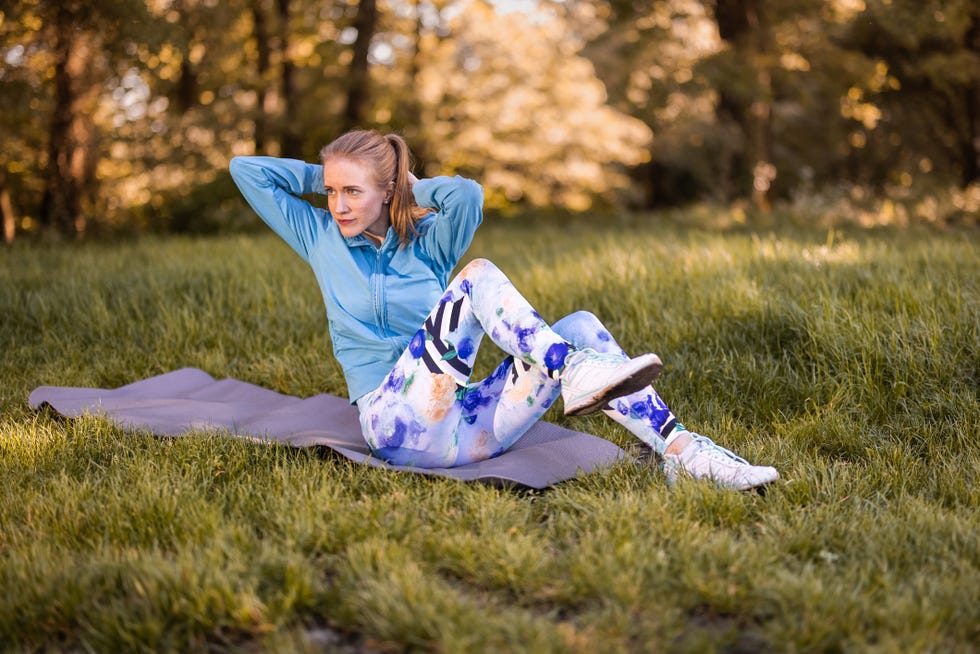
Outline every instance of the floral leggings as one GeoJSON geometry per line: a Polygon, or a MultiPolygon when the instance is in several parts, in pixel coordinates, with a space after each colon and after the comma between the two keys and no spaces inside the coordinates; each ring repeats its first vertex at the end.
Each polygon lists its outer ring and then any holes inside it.
{"type": "MultiPolygon", "coordinates": [[[[478,258],[467,265],[456,277],[381,385],[357,400],[363,434],[374,455],[393,463],[427,468],[459,466],[497,456],[512,446],[547,410],[561,393],[558,375],[571,348],[585,348],[627,356],[594,314],[578,311],[549,326],[492,262],[478,258]],[[508,356],[491,375],[479,382],[469,382],[480,339],[487,334],[508,356]]],[[[603,411],[662,454],[666,437],[679,423],[651,386],[611,402],[603,411]]]]}

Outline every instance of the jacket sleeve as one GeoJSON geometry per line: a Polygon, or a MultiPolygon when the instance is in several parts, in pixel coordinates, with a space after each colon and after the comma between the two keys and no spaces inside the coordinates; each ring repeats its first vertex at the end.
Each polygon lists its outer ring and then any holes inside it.
{"type": "Polygon", "coordinates": [[[298,196],[323,190],[322,167],[297,160],[262,156],[239,157],[232,158],[229,168],[231,175],[248,203],[264,221],[307,262],[322,229],[322,212],[298,196]]]}
{"type": "Polygon", "coordinates": [[[420,244],[424,252],[448,271],[452,269],[469,246],[477,229],[483,220],[483,189],[477,182],[457,176],[420,179],[412,186],[416,201],[420,206],[435,208],[436,214],[430,225],[420,237],[420,244]]]}

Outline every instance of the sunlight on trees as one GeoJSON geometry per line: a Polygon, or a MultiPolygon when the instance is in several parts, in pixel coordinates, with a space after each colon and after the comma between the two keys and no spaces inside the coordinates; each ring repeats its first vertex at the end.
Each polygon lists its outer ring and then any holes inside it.
{"type": "Polygon", "coordinates": [[[536,206],[557,205],[581,211],[590,207],[594,196],[614,201],[613,191],[629,185],[621,167],[641,163],[647,155],[645,147],[651,137],[648,127],[608,106],[605,89],[596,76],[593,64],[576,52],[576,46],[565,38],[566,28],[558,17],[538,21],[516,22],[493,11],[489,4],[475,2],[449,26],[455,38],[433,43],[434,50],[423,53],[433,63],[421,73],[418,90],[423,107],[423,124],[433,144],[429,149],[440,172],[460,171],[482,180],[488,188],[488,204],[495,207],[524,200],[536,206]]]}
{"type": "Polygon", "coordinates": [[[402,132],[418,154],[421,172],[470,174],[485,183],[489,208],[552,207],[574,210],[607,207],[647,208],[708,199],[767,210],[775,202],[831,207],[843,214],[880,211],[881,220],[975,221],[980,181],[980,8],[971,0],[486,0],[110,0],[106,2],[23,0],[0,9],[0,138],[0,211],[3,239],[40,231],[76,235],[114,229],[211,230],[231,226],[243,212],[225,168],[231,156],[252,153],[313,158],[321,145],[353,125],[402,132]]]}

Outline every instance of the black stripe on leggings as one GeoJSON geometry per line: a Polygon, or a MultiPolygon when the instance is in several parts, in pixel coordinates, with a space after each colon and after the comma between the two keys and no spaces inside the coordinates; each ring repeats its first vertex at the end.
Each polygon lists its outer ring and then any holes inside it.
{"type": "Polygon", "coordinates": [[[454,303],[451,314],[449,328],[451,332],[458,328],[462,307],[464,299],[462,298],[454,303]]]}

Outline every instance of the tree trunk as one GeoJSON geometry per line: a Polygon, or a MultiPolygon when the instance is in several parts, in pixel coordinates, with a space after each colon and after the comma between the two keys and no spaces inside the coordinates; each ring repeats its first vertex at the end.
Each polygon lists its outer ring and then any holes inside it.
{"type": "MultiPolygon", "coordinates": [[[[70,173],[78,190],[79,209],[73,220],[73,230],[77,237],[83,236],[88,224],[86,214],[91,212],[97,201],[97,174],[98,154],[97,131],[93,118],[98,96],[97,87],[90,86],[76,100],[76,107],[70,133],[71,134],[72,152],[70,162],[70,173]]],[[[79,58],[80,65],[87,66],[90,57],[79,58]]],[[[78,75],[72,75],[76,80],[78,75]]]]}
{"type": "Polygon", "coordinates": [[[80,216],[80,194],[77,181],[72,175],[71,164],[73,156],[70,132],[74,116],[75,96],[69,67],[76,44],[72,26],[72,11],[62,3],[54,10],[53,23],[54,81],[55,85],[54,104],[50,122],[48,141],[48,155],[44,179],[44,188],[39,213],[39,221],[43,229],[53,229],[65,233],[73,233],[76,219],[80,216]]]}
{"type": "Polygon", "coordinates": [[[197,78],[193,65],[189,60],[186,52],[185,52],[180,65],[179,75],[176,92],[177,94],[177,104],[178,108],[182,113],[186,112],[195,106],[197,101],[197,78]]]}
{"type": "Polygon", "coordinates": [[[277,0],[279,16],[279,42],[281,61],[282,112],[283,126],[280,140],[282,156],[298,158],[302,157],[302,144],[297,124],[295,94],[295,67],[289,55],[290,0],[277,0]]]}
{"type": "MultiPolygon", "coordinates": [[[[412,93],[404,94],[406,104],[406,125],[404,131],[405,136],[409,140],[417,160],[424,168],[427,158],[423,129],[422,108],[418,93],[412,93]]],[[[414,0],[415,16],[414,44],[409,73],[409,88],[418,89],[418,78],[421,72],[422,62],[423,21],[421,11],[421,0],[414,0]]]]}
{"type": "Polygon", "coordinates": [[[6,180],[5,171],[0,167],[0,217],[2,217],[2,221],[3,239],[5,243],[12,243],[15,237],[17,217],[14,210],[6,180]]]}
{"type": "Polygon", "coordinates": [[[736,156],[734,173],[738,178],[735,184],[741,194],[750,195],[757,207],[766,211],[769,207],[768,194],[776,173],[772,160],[771,130],[772,86],[769,58],[771,53],[771,41],[763,5],[765,0],[716,0],[715,17],[721,38],[728,43],[752,71],[754,79],[753,98],[747,105],[721,89],[720,110],[730,115],[745,136],[744,150],[741,157],[736,156]],[[746,181],[750,181],[750,188],[745,187],[746,181]]]}
{"type": "Polygon", "coordinates": [[[181,15],[180,24],[186,33],[186,43],[182,55],[176,89],[176,103],[180,112],[186,112],[197,104],[198,86],[197,72],[194,65],[190,60],[190,55],[195,39],[195,29],[186,9],[184,0],[175,0],[173,7],[181,15]]]}
{"type": "MultiPolygon", "coordinates": [[[[967,131],[966,138],[961,141],[962,172],[961,179],[964,188],[972,183],[980,181],[980,82],[974,80],[972,84],[967,86],[964,90],[964,102],[966,107],[967,131]]],[[[980,10],[975,9],[971,20],[970,27],[965,36],[965,45],[969,51],[980,57],[980,10]]]]}
{"type": "Polygon", "coordinates": [[[368,59],[370,47],[377,25],[378,13],[376,0],[361,0],[358,5],[358,9],[353,25],[358,32],[353,47],[353,54],[349,70],[347,102],[343,117],[345,130],[363,126],[370,95],[369,84],[369,64],[368,59]]]}
{"type": "Polygon", "coordinates": [[[257,106],[254,123],[254,135],[255,153],[264,154],[267,136],[267,118],[265,113],[268,94],[268,72],[270,68],[271,51],[266,16],[262,0],[253,0],[251,7],[258,58],[257,63],[258,84],[257,95],[257,106]]]}

